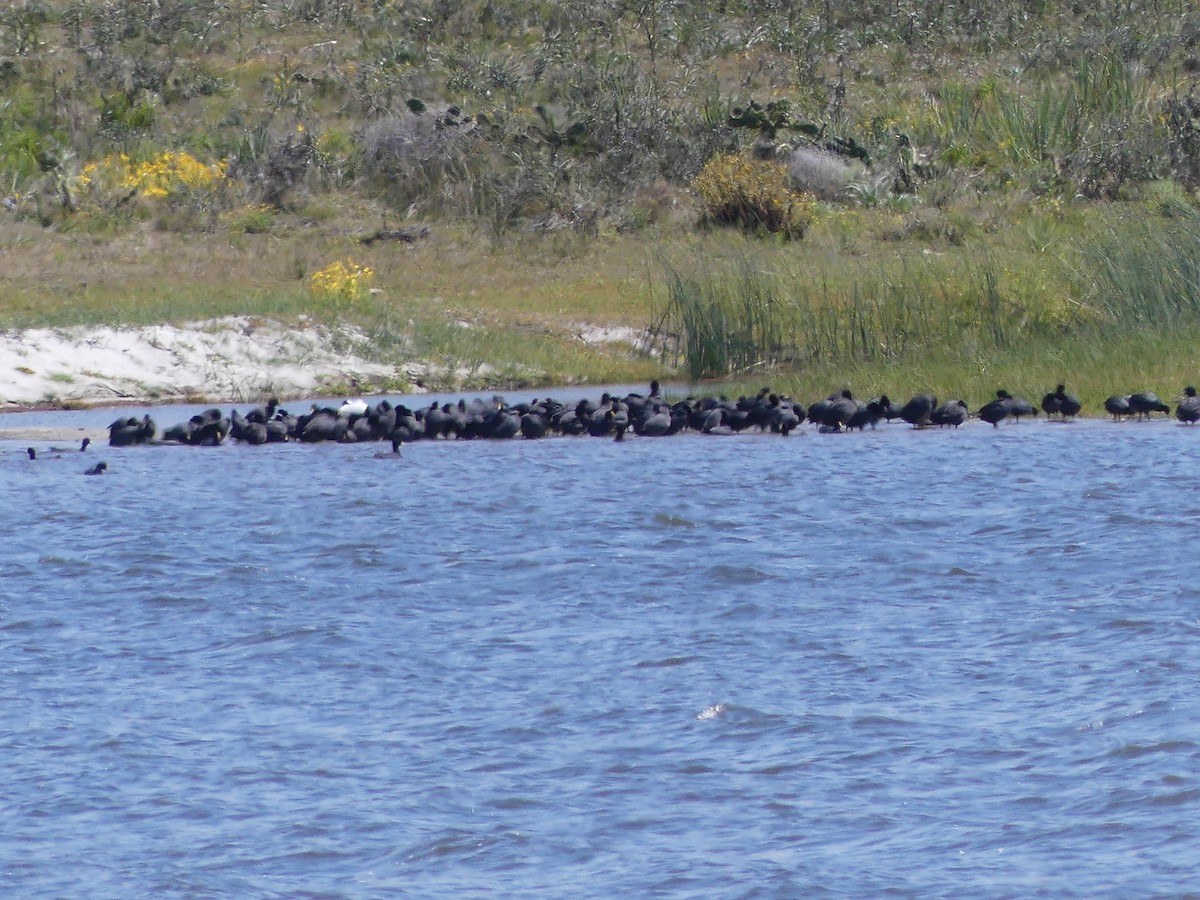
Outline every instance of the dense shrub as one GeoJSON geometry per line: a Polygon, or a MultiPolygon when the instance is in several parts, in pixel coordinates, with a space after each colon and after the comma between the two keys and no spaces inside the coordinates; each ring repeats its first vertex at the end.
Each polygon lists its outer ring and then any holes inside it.
{"type": "Polygon", "coordinates": [[[224,161],[204,162],[185,151],[166,151],[145,159],[135,159],[126,154],[111,154],[98,161],[90,162],[83,166],[76,180],[81,200],[103,209],[110,209],[136,199],[155,204],[182,204],[217,205],[228,182],[224,161]]]}
{"type": "MultiPolygon", "coordinates": [[[[660,182],[685,190],[709,160],[759,137],[805,145],[784,158],[794,192],[832,200],[849,188],[869,205],[900,192],[923,204],[938,196],[1019,192],[1122,200],[1148,180],[1172,178],[1191,188],[1200,183],[1195,91],[1200,17],[1182,4],[1068,3],[1063,0],[830,4],[823,2],[567,2],[538,6],[519,0],[375,0],[17,0],[0,10],[0,181],[6,193],[32,195],[36,183],[55,179],[53,197],[81,162],[123,152],[139,158],[169,146],[231,161],[229,174],[277,209],[297,206],[300,193],[359,191],[359,198],[451,217],[478,217],[506,227],[567,221],[577,226],[622,219],[640,189],[660,182]],[[845,163],[870,159],[869,179],[845,163]],[[299,121],[312,128],[312,139],[294,133],[299,121]]],[[[793,235],[787,200],[758,195],[737,197],[718,185],[709,218],[793,235]]]]}
{"type": "Polygon", "coordinates": [[[706,164],[692,184],[700,197],[704,219],[715,224],[736,226],[748,231],[762,230],[792,239],[802,238],[816,210],[811,196],[799,193],[791,188],[787,167],[775,162],[749,160],[739,154],[725,154],[716,157],[706,164]]]}
{"type": "Polygon", "coordinates": [[[260,181],[263,201],[270,206],[281,209],[288,205],[292,192],[302,182],[316,155],[315,146],[311,132],[301,126],[295,132],[271,143],[258,173],[260,181]]]}
{"type": "Polygon", "coordinates": [[[406,206],[426,196],[444,180],[464,177],[467,170],[467,158],[479,135],[477,122],[458,107],[444,104],[429,108],[415,101],[412,108],[400,115],[387,117],[373,123],[364,130],[361,139],[365,171],[387,186],[389,195],[396,205],[406,206]]]}

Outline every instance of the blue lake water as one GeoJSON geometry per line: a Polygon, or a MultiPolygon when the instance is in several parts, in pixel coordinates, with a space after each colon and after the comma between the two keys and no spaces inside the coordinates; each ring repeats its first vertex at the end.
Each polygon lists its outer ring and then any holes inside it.
{"type": "MultiPolygon", "coordinates": [[[[1200,887],[1200,586],[1190,571],[1200,527],[1200,431],[1169,423],[1041,422],[930,433],[895,424],[867,434],[597,439],[412,444],[397,458],[376,458],[386,445],[94,449],[27,460],[23,441],[0,443],[0,881],[16,896],[756,896],[1174,896],[1200,887]],[[81,471],[103,458],[111,472],[89,479],[81,471]]],[[[41,414],[64,425],[112,419],[111,413],[41,414]]]]}

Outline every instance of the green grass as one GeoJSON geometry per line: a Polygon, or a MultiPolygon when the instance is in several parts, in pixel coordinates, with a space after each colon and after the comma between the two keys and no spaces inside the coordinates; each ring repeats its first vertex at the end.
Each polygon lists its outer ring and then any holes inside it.
{"type": "Polygon", "coordinates": [[[666,265],[666,301],[661,314],[661,331],[679,344],[681,361],[692,378],[718,377],[782,365],[801,368],[815,364],[907,360],[956,346],[971,356],[1003,350],[1026,335],[1044,333],[1059,326],[1055,319],[1064,314],[1047,291],[1030,296],[1023,282],[1038,281],[1049,290],[1064,277],[1059,261],[1051,258],[1030,259],[1027,253],[995,252],[982,242],[931,258],[913,246],[851,262],[818,254],[777,258],[768,263],[759,255],[693,262],[687,266],[666,265]]]}
{"type": "Polygon", "coordinates": [[[848,389],[862,399],[885,394],[901,403],[919,393],[933,393],[942,400],[965,399],[973,412],[993,398],[1000,387],[1037,403],[1060,382],[1084,401],[1083,416],[1104,417],[1103,402],[1110,395],[1151,389],[1170,402],[1186,385],[1200,382],[1193,349],[1200,338],[1200,326],[1181,331],[1149,331],[1126,335],[1083,335],[1067,340],[1030,340],[982,359],[971,359],[957,353],[931,353],[918,358],[880,362],[823,363],[778,378],[704,382],[702,390],[736,395],[753,393],[767,384],[808,404],[837,390],[848,389]]]}
{"type": "Polygon", "coordinates": [[[1120,209],[1038,202],[990,210],[986,229],[962,244],[915,223],[924,211],[828,210],[803,243],[773,243],[724,232],[645,235],[474,240],[469,233],[445,228],[423,245],[364,248],[345,238],[320,239],[302,229],[283,228],[274,234],[197,237],[145,230],[110,241],[70,234],[32,242],[19,230],[0,241],[0,248],[21,248],[1,278],[13,288],[0,293],[0,315],[16,326],[178,323],[235,314],[282,320],[357,324],[369,338],[364,353],[392,363],[425,362],[436,367],[431,386],[454,387],[450,372],[472,387],[644,381],[654,376],[759,387],[761,381],[785,386],[810,400],[846,385],[859,394],[933,391],[982,403],[998,387],[1039,395],[1063,379],[1095,409],[1106,395],[1149,387],[1168,397],[1198,377],[1188,372],[1200,320],[1200,242],[1195,213],[1170,191],[1120,209]],[[307,277],[321,265],[349,254],[376,270],[372,293],[352,304],[324,303],[307,289],[307,277]],[[662,358],[624,346],[586,345],[578,336],[583,325],[626,326],[658,333],[662,358]],[[38,280],[37,271],[54,272],[54,281],[38,280]]]}
{"type": "Polygon", "coordinates": [[[660,304],[660,327],[666,341],[675,341],[682,368],[693,381],[711,378],[749,392],[769,380],[810,401],[846,386],[862,397],[885,392],[896,399],[927,391],[981,405],[1000,387],[1035,399],[1064,381],[1096,412],[1107,395],[1152,389],[1169,398],[1200,378],[1193,353],[1200,331],[1200,215],[1171,203],[1128,208],[1088,220],[1063,215],[1055,253],[1041,252],[1014,227],[949,253],[944,247],[936,255],[911,246],[848,260],[815,252],[804,254],[767,253],[760,247],[744,247],[727,255],[667,264],[660,304]]]}

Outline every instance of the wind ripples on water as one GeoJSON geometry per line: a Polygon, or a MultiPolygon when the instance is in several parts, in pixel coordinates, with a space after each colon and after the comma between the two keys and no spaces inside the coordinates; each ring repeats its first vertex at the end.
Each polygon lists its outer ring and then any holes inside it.
{"type": "Polygon", "coordinates": [[[1194,824],[1200,808],[1200,727],[1194,688],[1200,674],[1200,596],[1188,568],[1200,501],[1188,488],[1199,436],[1176,426],[1022,425],[937,434],[894,426],[864,435],[419,444],[386,461],[364,446],[99,449],[110,474],[83,479],[81,458],[27,460],[16,446],[0,454],[0,700],[3,704],[0,878],[23,896],[166,894],[335,895],[668,894],[673,896],[1171,894],[1191,889],[1194,824]]]}

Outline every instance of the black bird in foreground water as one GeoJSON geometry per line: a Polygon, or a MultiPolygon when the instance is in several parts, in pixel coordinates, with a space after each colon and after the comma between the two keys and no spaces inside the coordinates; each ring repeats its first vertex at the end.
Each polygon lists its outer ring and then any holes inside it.
{"type": "Polygon", "coordinates": [[[1107,398],[1104,404],[1106,411],[1113,416],[1114,421],[1132,414],[1129,396],[1119,396],[1115,395],[1107,398]]]}
{"type": "Polygon", "coordinates": [[[865,404],[859,404],[856,411],[847,424],[850,429],[864,430],[869,425],[872,429],[876,428],[878,422],[884,418],[889,402],[885,394],[882,398],[872,400],[865,404]]]}
{"type": "MultiPolygon", "coordinates": [[[[67,447],[51,446],[50,451],[57,453],[72,452],[72,449],[67,447]]],[[[78,450],[80,452],[86,451],[87,448],[91,442],[89,437],[84,437],[78,450]]]]}
{"type": "Polygon", "coordinates": [[[928,393],[912,397],[901,409],[900,416],[904,421],[918,428],[930,424],[932,415],[937,407],[937,397],[928,393]]]}
{"type": "Polygon", "coordinates": [[[1048,417],[1059,416],[1063,419],[1076,416],[1083,406],[1078,398],[1065,392],[1065,385],[1060,383],[1053,392],[1047,393],[1042,400],[1041,407],[1048,417]]]}
{"type": "Polygon", "coordinates": [[[119,447],[148,443],[153,440],[156,432],[155,422],[146,414],[141,420],[132,417],[119,419],[113,422],[109,427],[110,436],[109,441],[110,446],[119,447]]]}
{"type": "Polygon", "coordinates": [[[1029,415],[1036,417],[1038,413],[1037,410],[1030,401],[1022,397],[1007,395],[1007,402],[1010,415],[1019,422],[1021,417],[1029,415]]]}
{"type": "Polygon", "coordinates": [[[998,428],[999,423],[1011,414],[1010,402],[1012,398],[1006,390],[998,390],[996,399],[983,406],[978,413],[980,419],[998,428]]]}
{"type": "Polygon", "coordinates": [[[89,476],[94,475],[101,475],[108,469],[106,462],[101,461],[94,466],[86,470],[84,474],[89,476]]]}
{"type": "Polygon", "coordinates": [[[824,413],[821,424],[828,429],[839,431],[846,427],[858,410],[858,405],[849,390],[844,390],[838,395],[832,395],[828,398],[829,404],[824,413]]]}
{"type": "Polygon", "coordinates": [[[1076,396],[1065,392],[1064,385],[1059,384],[1056,389],[1056,395],[1059,405],[1059,411],[1062,418],[1074,418],[1082,410],[1082,403],[1076,396]]]}
{"type": "Polygon", "coordinates": [[[965,420],[968,414],[968,407],[965,401],[958,399],[943,404],[934,411],[931,417],[931,423],[940,427],[947,426],[959,427],[965,420]]]}
{"type": "MultiPolygon", "coordinates": [[[[673,403],[662,397],[661,388],[652,385],[649,396],[630,392],[624,398],[605,393],[598,405],[586,399],[571,407],[548,397],[510,405],[498,396],[486,401],[431,402],[428,408],[415,411],[382,400],[363,414],[342,416],[337,409],[313,405],[312,413],[296,417],[277,408],[268,420],[269,409],[251,411],[257,422],[234,411],[227,417],[216,407],[164,432],[164,440],[190,444],[220,444],[227,435],[254,444],[288,440],[308,442],[323,440],[350,442],[391,440],[393,452],[375,454],[381,458],[398,458],[403,443],[435,440],[512,439],[534,440],[552,436],[589,435],[622,442],[689,432],[710,435],[733,435],[751,431],[789,434],[807,418],[825,434],[876,426],[886,419],[900,418],[919,428],[967,425],[971,415],[964,400],[956,399],[940,404],[933,394],[914,395],[902,408],[883,395],[863,404],[847,390],[839,390],[805,410],[804,406],[765,387],[756,394],[733,401],[723,396],[692,396],[673,403]]],[[[1060,384],[1043,396],[1039,407],[1002,389],[977,414],[981,420],[993,425],[1045,410],[1049,417],[1065,420],[1080,414],[1081,402],[1060,384]]],[[[1110,397],[1103,406],[1115,418],[1173,411],[1180,422],[1200,425],[1200,386],[1189,385],[1170,408],[1152,392],[1110,397]]],[[[110,427],[110,439],[119,445],[154,440],[154,422],[146,417],[117,419],[110,427]]],[[[61,459],[70,448],[42,446],[25,450],[31,460],[61,459]]],[[[108,471],[105,465],[88,472],[96,475],[108,471]]],[[[91,442],[83,438],[81,451],[91,442]]]]}
{"type": "Polygon", "coordinates": [[[1059,392],[1063,390],[1065,386],[1060,383],[1054,392],[1050,392],[1044,395],[1041,404],[1042,410],[1050,417],[1058,415],[1061,411],[1061,403],[1059,399],[1059,392]]]}
{"type": "Polygon", "coordinates": [[[1156,393],[1146,391],[1133,394],[1128,397],[1128,402],[1132,413],[1136,414],[1139,421],[1144,417],[1149,418],[1153,412],[1171,413],[1169,406],[1160,399],[1156,393]]]}
{"type": "Polygon", "coordinates": [[[1196,388],[1190,385],[1185,388],[1184,396],[1179,402],[1176,409],[1176,418],[1181,422],[1188,424],[1193,424],[1200,420],[1200,399],[1197,395],[1196,388]]]}

